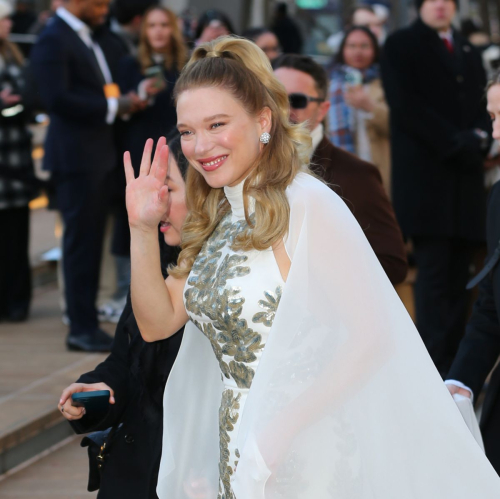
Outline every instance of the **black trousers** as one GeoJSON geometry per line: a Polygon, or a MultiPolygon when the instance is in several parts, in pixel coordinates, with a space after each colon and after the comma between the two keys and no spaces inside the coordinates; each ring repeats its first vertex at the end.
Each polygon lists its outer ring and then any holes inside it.
{"type": "Polygon", "coordinates": [[[0,318],[7,316],[16,311],[27,312],[29,308],[31,299],[31,272],[29,260],[29,226],[30,217],[29,206],[17,208],[0,209],[0,232],[1,236],[0,249],[0,318]]]}
{"type": "Polygon", "coordinates": [[[64,222],[63,247],[63,267],[67,313],[71,322],[70,331],[71,335],[91,334],[98,326],[96,303],[99,283],[100,269],[105,228],[108,213],[111,188],[111,176],[109,172],[94,171],[76,174],[55,174],[54,182],[57,207],[60,211],[64,222]]]}
{"type": "Polygon", "coordinates": [[[417,267],[417,276],[414,290],[415,294],[416,321],[418,330],[435,365],[441,374],[445,378],[457,351],[459,343],[464,334],[468,314],[470,294],[466,291],[465,287],[470,276],[470,268],[477,246],[470,241],[454,238],[413,237],[415,259],[417,267]]]}

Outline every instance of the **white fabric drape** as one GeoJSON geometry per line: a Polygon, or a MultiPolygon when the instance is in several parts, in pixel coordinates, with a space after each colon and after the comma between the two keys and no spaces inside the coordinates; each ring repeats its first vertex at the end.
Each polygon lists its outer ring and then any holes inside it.
{"type": "MultiPolygon", "coordinates": [[[[286,245],[292,264],[274,323],[243,412],[237,445],[241,455],[232,484],[237,499],[327,498],[342,499],[492,499],[500,497],[500,480],[474,439],[430,359],[416,329],[348,207],[329,188],[306,173],[300,173],[287,190],[292,215],[286,245]]],[[[222,385],[219,367],[207,338],[190,322],[165,391],[163,451],[157,491],[160,499],[216,499],[218,490],[218,414],[222,385]]]]}

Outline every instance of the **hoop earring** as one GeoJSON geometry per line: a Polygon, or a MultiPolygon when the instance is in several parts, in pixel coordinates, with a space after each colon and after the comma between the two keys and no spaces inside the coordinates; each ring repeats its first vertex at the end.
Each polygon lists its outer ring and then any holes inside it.
{"type": "Polygon", "coordinates": [[[268,144],[270,142],[271,136],[268,132],[263,132],[260,137],[260,142],[264,144],[268,144]]]}

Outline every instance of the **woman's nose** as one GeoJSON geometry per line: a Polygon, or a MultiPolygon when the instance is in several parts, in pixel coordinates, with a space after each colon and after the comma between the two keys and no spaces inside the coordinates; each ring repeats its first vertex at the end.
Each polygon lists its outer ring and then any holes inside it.
{"type": "Polygon", "coordinates": [[[203,157],[211,148],[211,144],[209,139],[205,134],[201,133],[200,135],[200,133],[196,135],[195,144],[195,153],[198,158],[203,157]]]}

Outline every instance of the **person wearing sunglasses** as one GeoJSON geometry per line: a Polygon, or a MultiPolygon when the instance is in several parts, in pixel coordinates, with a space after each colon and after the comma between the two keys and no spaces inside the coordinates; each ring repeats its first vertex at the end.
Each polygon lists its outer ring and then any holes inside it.
{"type": "Polygon", "coordinates": [[[311,169],[319,176],[338,194],[344,199],[363,229],[370,244],[391,282],[395,285],[405,280],[407,270],[407,261],[402,236],[392,206],[384,189],[379,171],[376,167],[333,145],[327,137],[326,118],[331,105],[327,98],[329,81],[325,70],[311,58],[307,56],[287,54],[281,56],[273,62],[274,74],[287,90],[290,104],[290,120],[295,123],[306,122],[312,136],[314,152],[311,161],[311,169]]]}
{"type": "Polygon", "coordinates": [[[329,136],[333,144],[346,150],[375,165],[380,171],[386,191],[391,197],[390,171],[389,112],[382,85],[379,66],[380,50],[377,39],[369,28],[362,26],[355,26],[346,31],[330,73],[330,86],[329,97],[331,104],[329,115],[330,132],[329,136]]]}

